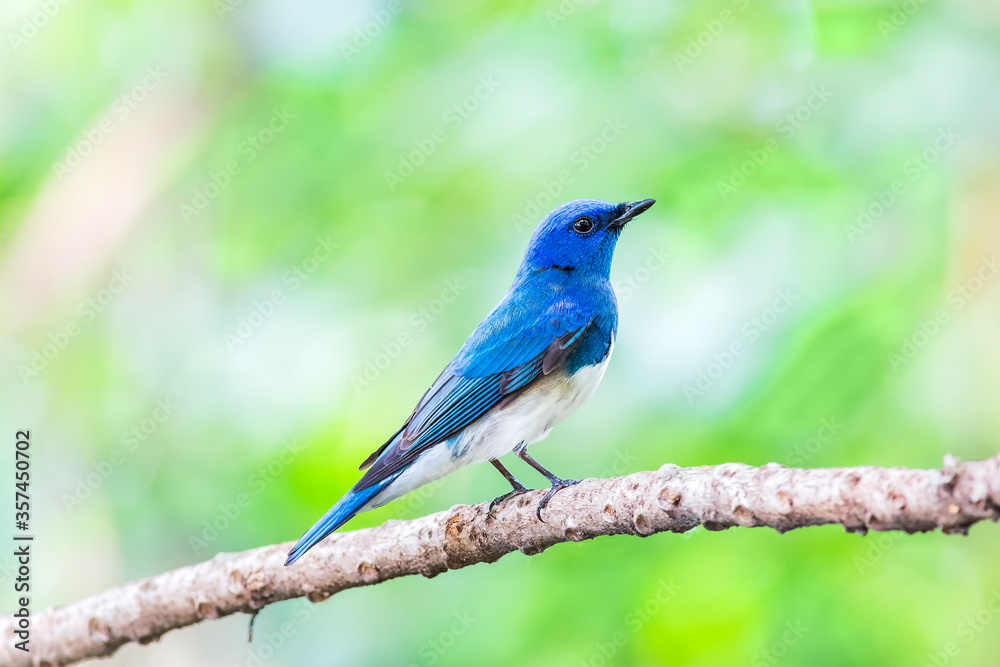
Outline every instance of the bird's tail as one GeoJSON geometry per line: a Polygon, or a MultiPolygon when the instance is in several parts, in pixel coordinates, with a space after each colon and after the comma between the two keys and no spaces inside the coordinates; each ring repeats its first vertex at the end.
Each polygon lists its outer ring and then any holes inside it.
{"type": "Polygon", "coordinates": [[[351,518],[366,504],[393,480],[389,479],[381,483],[356,491],[352,489],[346,494],[332,507],[302,536],[291,550],[285,562],[286,566],[295,562],[313,546],[345,523],[351,518]]]}

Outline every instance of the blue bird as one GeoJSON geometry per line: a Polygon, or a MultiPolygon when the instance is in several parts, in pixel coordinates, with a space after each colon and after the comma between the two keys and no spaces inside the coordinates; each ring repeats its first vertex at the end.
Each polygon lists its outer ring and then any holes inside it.
{"type": "Polygon", "coordinates": [[[305,552],[359,512],[379,507],[470,463],[490,461],[512,486],[512,491],[495,499],[489,508],[527,490],[498,459],[512,451],[546,478],[552,486],[536,508],[537,517],[557,491],[578,481],[559,478],[529,455],[526,447],[546,437],[552,428],[580,407],[595,390],[604,373],[614,345],[617,328],[617,303],[609,275],[616,243],[626,223],[655,204],[652,199],[616,204],[590,199],[568,202],[548,214],[535,230],[519,270],[507,294],[477,328],[418,403],[408,419],[393,436],[366,459],[359,468],[368,472],[292,547],[285,564],[295,563],[305,552]]]}

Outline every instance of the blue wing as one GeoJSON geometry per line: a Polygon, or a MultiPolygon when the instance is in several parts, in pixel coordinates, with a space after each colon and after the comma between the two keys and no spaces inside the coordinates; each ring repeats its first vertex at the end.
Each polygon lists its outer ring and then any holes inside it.
{"type": "Polygon", "coordinates": [[[540,313],[517,303],[509,296],[487,317],[425,394],[403,427],[361,466],[374,463],[354,488],[358,491],[372,486],[393,476],[408,466],[426,449],[451,437],[506,399],[512,398],[538,378],[560,367],[584,338],[584,333],[599,316],[592,308],[581,307],[578,301],[570,299],[558,300],[540,313]]]}

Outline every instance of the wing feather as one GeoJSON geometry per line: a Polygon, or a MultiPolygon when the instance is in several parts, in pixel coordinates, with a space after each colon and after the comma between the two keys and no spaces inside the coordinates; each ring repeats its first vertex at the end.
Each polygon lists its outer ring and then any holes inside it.
{"type": "Polygon", "coordinates": [[[543,316],[518,327],[511,317],[497,324],[488,318],[425,394],[404,426],[365,463],[372,466],[357,484],[355,490],[367,488],[399,472],[428,448],[447,439],[482,416],[505,398],[527,387],[531,382],[561,366],[579,343],[593,318],[579,308],[560,304],[558,311],[548,310],[543,316]]]}

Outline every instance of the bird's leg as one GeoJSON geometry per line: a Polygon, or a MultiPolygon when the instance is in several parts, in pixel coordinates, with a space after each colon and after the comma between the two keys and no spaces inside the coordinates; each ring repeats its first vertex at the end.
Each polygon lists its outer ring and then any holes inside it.
{"type": "Polygon", "coordinates": [[[525,493],[529,490],[519,482],[511,472],[497,459],[490,459],[490,461],[511,485],[513,487],[511,491],[496,498],[490,503],[488,510],[488,514],[492,514],[495,506],[503,502],[509,498],[525,493]]]}
{"type": "Polygon", "coordinates": [[[539,463],[527,453],[526,447],[515,449],[517,456],[518,456],[542,474],[551,483],[551,488],[539,503],[536,510],[536,515],[540,521],[544,522],[541,516],[541,511],[548,503],[555,493],[563,488],[574,485],[579,483],[579,480],[567,479],[560,478],[552,473],[539,463]]]}

